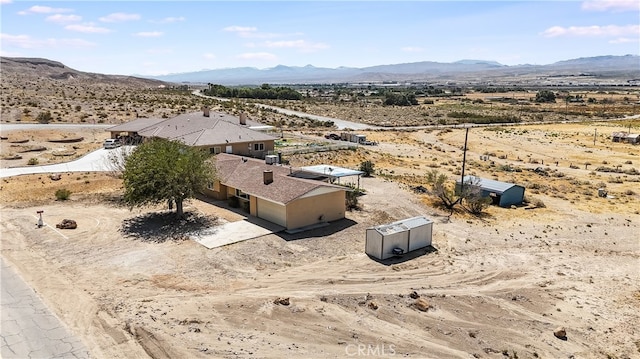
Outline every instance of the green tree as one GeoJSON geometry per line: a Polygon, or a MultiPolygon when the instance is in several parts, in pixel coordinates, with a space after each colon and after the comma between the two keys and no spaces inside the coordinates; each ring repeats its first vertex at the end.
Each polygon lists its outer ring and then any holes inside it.
{"type": "Polygon", "coordinates": [[[176,204],[176,212],[179,217],[183,217],[183,203],[185,199],[193,198],[215,179],[215,172],[213,164],[209,160],[209,152],[187,146],[180,142],[161,139],[152,139],[140,145],[127,157],[124,165],[123,178],[125,190],[124,201],[132,208],[134,207],[167,202],[176,204]]]}
{"type": "Polygon", "coordinates": [[[363,161],[360,165],[360,171],[364,172],[364,176],[367,177],[371,177],[374,172],[374,169],[375,165],[372,161],[366,160],[368,161],[363,161]]]}

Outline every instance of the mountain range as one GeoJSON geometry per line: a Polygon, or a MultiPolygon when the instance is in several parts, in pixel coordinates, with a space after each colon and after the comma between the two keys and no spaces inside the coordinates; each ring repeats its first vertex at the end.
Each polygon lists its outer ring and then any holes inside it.
{"type": "Polygon", "coordinates": [[[503,85],[607,85],[640,85],[640,55],[626,55],[624,56],[602,56],[573,59],[546,65],[525,65],[507,66],[494,61],[468,60],[446,63],[428,61],[357,68],[346,67],[324,68],[309,65],[301,67],[279,65],[272,68],[262,69],[247,67],[207,70],[172,74],[160,76],[142,76],[108,75],[86,72],[70,68],[60,62],[39,58],[23,58],[1,57],[0,62],[3,77],[10,75],[47,77],[55,80],[86,81],[94,83],[117,83],[143,87],[158,86],[164,83],[217,84],[225,85],[296,84],[367,83],[401,82],[438,84],[503,85]]]}
{"type": "Polygon", "coordinates": [[[226,85],[257,85],[265,83],[274,84],[296,84],[398,82],[449,82],[456,81],[470,83],[492,81],[519,81],[523,79],[538,79],[552,77],[582,77],[586,82],[608,80],[626,81],[640,79],[640,56],[633,55],[623,56],[602,56],[573,59],[546,65],[525,65],[507,66],[494,61],[474,60],[463,60],[451,63],[445,63],[428,61],[357,68],[348,67],[328,68],[315,67],[311,65],[300,67],[279,65],[272,68],[262,69],[247,67],[208,70],[145,77],[175,83],[212,83],[226,85]]]}

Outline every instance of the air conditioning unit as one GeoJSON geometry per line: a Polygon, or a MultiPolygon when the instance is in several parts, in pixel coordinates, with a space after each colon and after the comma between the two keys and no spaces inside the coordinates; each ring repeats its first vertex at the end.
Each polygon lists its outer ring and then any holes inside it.
{"type": "Polygon", "coordinates": [[[278,156],[276,155],[266,155],[265,158],[265,163],[270,165],[273,164],[277,164],[278,162],[278,156]]]}

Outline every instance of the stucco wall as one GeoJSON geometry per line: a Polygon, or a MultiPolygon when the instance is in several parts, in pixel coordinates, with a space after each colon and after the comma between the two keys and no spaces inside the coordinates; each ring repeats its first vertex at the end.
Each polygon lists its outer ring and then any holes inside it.
{"type": "MultiPolygon", "coordinates": [[[[233,154],[250,157],[257,158],[264,158],[269,151],[273,151],[275,147],[274,140],[266,140],[264,141],[257,141],[247,142],[231,143],[232,151],[233,154]],[[264,144],[264,150],[260,151],[254,151],[254,143],[260,143],[264,144]]],[[[201,147],[209,150],[218,146],[220,153],[226,153],[226,147],[230,144],[225,143],[223,144],[218,144],[209,146],[201,147]]]]}
{"type": "Polygon", "coordinates": [[[332,221],[344,218],[345,214],[345,191],[337,191],[329,193],[311,197],[302,198],[291,202],[287,204],[287,228],[290,229],[298,228],[319,223],[332,221]]]}
{"type": "Polygon", "coordinates": [[[214,181],[213,187],[204,189],[202,193],[206,196],[217,199],[218,200],[226,200],[228,197],[227,192],[227,188],[224,184],[223,186],[219,181],[214,181]]]}

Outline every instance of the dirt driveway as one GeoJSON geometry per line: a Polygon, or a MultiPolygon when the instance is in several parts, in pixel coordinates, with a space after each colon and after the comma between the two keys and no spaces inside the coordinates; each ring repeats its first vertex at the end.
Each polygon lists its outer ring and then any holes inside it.
{"type": "MultiPolygon", "coordinates": [[[[565,200],[547,198],[548,208],[531,210],[492,208],[486,218],[453,217],[451,221],[394,182],[378,178],[364,180],[367,194],[360,199],[364,210],[347,213],[347,218],[328,227],[294,235],[270,235],[210,250],[190,240],[149,241],[123,235],[123,223],[148,212],[92,203],[54,203],[36,207],[2,206],[2,256],[22,273],[49,305],[82,339],[96,358],[169,357],[212,358],[310,358],[347,357],[362,347],[375,353],[420,358],[576,357],[587,358],[637,356],[640,319],[639,251],[637,237],[639,218],[609,213],[596,215],[567,208],[565,200]],[[434,251],[423,251],[406,261],[379,263],[364,255],[364,231],[368,226],[422,214],[434,218],[434,251]],[[70,217],[78,221],[78,230],[66,231],[35,227],[35,210],[43,210],[48,224],[70,217]],[[557,339],[552,332],[558,325],[567,327],[567,340],[557,339]],[[416,295],[428,303],[426,313],[415,307],[416,295]]],[[[234,214],[201,202],[194,202],[186,209],[233,220],[234,214]]]]}

